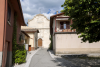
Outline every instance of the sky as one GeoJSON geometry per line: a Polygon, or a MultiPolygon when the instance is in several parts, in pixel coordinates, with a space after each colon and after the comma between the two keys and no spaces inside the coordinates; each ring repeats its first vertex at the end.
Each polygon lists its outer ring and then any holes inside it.
{"type": "Polygon", "coordinates": [[[53,15],[56,14],[56,11],[59,11],[60,14],[60,11],[64,8],[60,6],[64,3],[65,0],[20,0],[21,2],[22,9],[24,17],[25,23],[27,23],[29,18],[29,20],[32,19],[35,15],[39,14],[43,14],[44,15],[49,19],[51,18],[49,17],[53,15]]]}

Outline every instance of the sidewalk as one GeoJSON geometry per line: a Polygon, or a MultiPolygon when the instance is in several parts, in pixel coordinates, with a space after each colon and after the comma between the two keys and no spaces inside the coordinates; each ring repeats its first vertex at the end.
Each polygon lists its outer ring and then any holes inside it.
{"type": "Polygon", "coordinates": [[[27,62],[22,64],[11,66],[14,67],[29,67],[29,65],[33,56],[34,54],[35,56],[35,53],[39,51],[41,48],[38,48],[38,49],[34,51],[29,51],[27,54],[26,61],[27,62]]]}

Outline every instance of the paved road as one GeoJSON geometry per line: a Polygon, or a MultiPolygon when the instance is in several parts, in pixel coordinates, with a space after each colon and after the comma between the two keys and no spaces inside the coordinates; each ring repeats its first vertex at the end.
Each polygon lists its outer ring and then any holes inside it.
{"type": "Polygon", "coordinates": [[[47,51],[47,49],[43,49],[43,48],[40,50],[32,57],[31,62],[29,66],[30,67],[62,67],[52,58],[51,57],[47,51]]]}

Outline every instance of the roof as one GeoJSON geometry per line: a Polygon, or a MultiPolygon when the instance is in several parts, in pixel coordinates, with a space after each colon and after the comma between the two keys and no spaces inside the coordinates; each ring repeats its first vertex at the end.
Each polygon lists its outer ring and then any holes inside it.
{"type": "Polygon", "coordinates": [[[50,16],[50,26],[52,26],[53,20],[53,18],[64,14],[66,13],[61,13],[54,15],[50,16]]]}
{"type": "Polygon", "coordinates": [[[14,10],[17,14],[18,18],[19,21],[22,26],[26,26],[23,15],[22,9],[21,5],[20,0],[10,0],[10,2],[14,10]]]}
{"type": "MultiPolygon", "coordinates": [[[[59,18],[56,16],[64,15],[66,13],[61,13],[54,15],[50,16],[50,34],[54,33],[53,32],[53,27],[52,29],[53,22],[53,18],[59,18]]],[[[65,16],[67,17],[59,17],[61,18],[65,18],[70,16],[65,16]]]]}
{"type": "Polygon", "coordinates": [[[27,37],[30,37],[26,32],[22,31],[20,32],[24,33],[27,37]]]}
{"type": "Polygon", "coordinates": [[[35,18],[36,18],[36,16],[41,16],[45,17],[48,21],[50,21],[47,17],[42,14],[38,14],[35,16],[34,15],[33,19],[27,21],[29,22],[33,20],[35,18]]]}
{"type": "Polygon", "coordinates": [[[39,31],[40,30],[36,29],[26,26],[21,26],[21,30],[27,32],[35,32],[39,33],[39,31]]]}
{"type": "Polygon", "coordinates": [[[64,13],[60,13],[55,15],[50,16],[50,18],[51,18],[61,15],[66,14],[64,13]]]}

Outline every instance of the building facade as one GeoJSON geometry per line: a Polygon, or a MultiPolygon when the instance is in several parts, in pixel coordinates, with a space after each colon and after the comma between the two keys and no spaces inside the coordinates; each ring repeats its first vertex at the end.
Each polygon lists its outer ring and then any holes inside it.
{"type": "Polygon", "coordinates": [[[29,41],[29,50],[28,48],[29,51],[34,50],[38,48],[38,44],[37,46],[38,42],[38,38],[37,40],[38,36],[38,32],[39,33],[38,29],[31,28],[26,26],[21,26],[21,30],[28,34],[30,38],[29,41]]]}
{"type": "Polygon", "coordinates": [[[13,52],[12,47],[13,44],[12,43],[13,34],[14,30],[13,32],[14,22],[16,22],[17,28],[16,32],[17,31],[16,37],[17,35],[17,43],[19,43],[19,39],[21,31],[21,25],[24,26],[26,25],[24,21],[23,15],[21,7],[20,0],[0,0],[0,24],[1,22],[0,27],[0,67],[11,67],[12,65],[12,50],[13,52]],[[17,19],[16,17],[17,15],[17,19]]]}
{"type": "Polygon", "coordinates": [[[77,36],[76,29],[71,30],[71,29],[70,25],[75,22],[72,22],[72,20],[68,20],[69,18],[69,16],[64,16],[64,13],[60,13],[55,15],[54,15],[50,17],[50,33],[52,37],[53,44],[51,45],[53,45],[53,49],[56,55],[59,54],[83,54],[96,53],[100,53],[100,44],[99,46],[100,42],[100,41],[98,42],[88,43],[90,42],[83,42],[82,44],[81,38],[78,38],[79,35],[78,34],[77,36]]]}
{"type": "Polygon", "coordinates": [[[49,36],[50,38],[50,34],[49,29],[50,29],[49,25],[50,21],[43,15],[41,14],[36,15],[33,19],[29,20],[28,21],[28,26],[34,28],[38,29],[39,30],[38,39],[38,46],[41,47],[48,48],[50,43],[49,36]]]}

